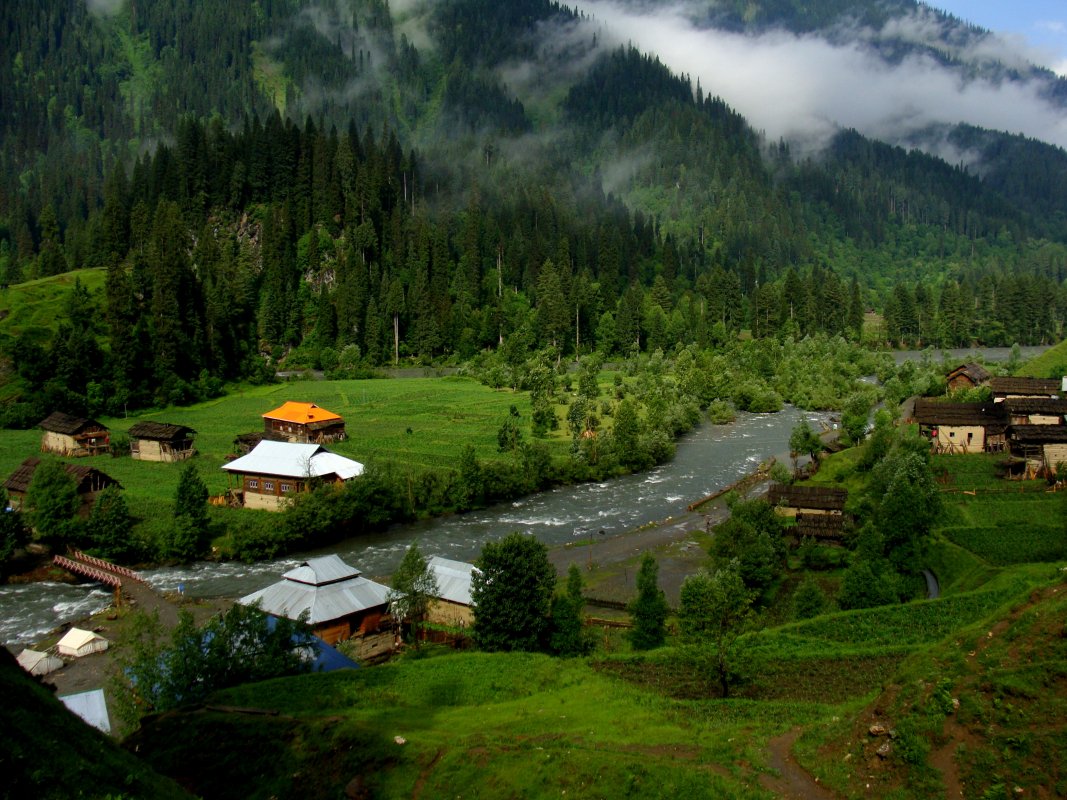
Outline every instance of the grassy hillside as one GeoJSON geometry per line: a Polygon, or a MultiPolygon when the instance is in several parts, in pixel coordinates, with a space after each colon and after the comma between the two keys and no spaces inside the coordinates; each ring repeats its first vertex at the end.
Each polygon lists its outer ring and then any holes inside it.
{"type": "Polygon", "coordinates": [[[1059,378],[1067,375],[1067,339],[1051,348],[1044,353],[1029,361],[1015,373],[1020,376],[1048,378],[1059,378]]]}
{"type": "Polygon", "coordinates": [[[65,708],[45,686],[23,672],[5,649],[0,655],[0,694],[5,698],[0,707],[0,771],[3,775],[2,797],[67,798],[125,797],[130,798],[186,798],[190,797],[171,781],[154,772],[133,755],[121,749],[112,739],[84,723],[65,708]]]}
{"type": "Polygon", "coordinates": [[[8,287],[0,292],[0,337],[29,337],[38,340],[46,339],[67,316],[63,311],[66,306],[67,298],[76,279],[93,294],[102,291],[107,273],[102,269],[81,269],[46,278],[25,282],[8,287]]]}

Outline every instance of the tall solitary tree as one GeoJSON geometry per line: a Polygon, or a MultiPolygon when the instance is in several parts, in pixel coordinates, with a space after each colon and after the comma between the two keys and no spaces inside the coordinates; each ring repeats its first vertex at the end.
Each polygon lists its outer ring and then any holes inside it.
{"type": "Polygon", "coordinates": [[[683,636],[691,643],[709,648],[715,675],[723,698],[728,697],[730,681],[738,656],[736,644],[749,618],[751,600],[736,564],[731,563],[711,573],[703,572],[688,576],[682,584],[678,617],[683,636]]]}
{"type": "Polygon", "coordinates": [[[54,460],[44,460],[35,469],[25,497],[25,506],[35,538],[54,545],[72,537],[76,524],[74,518],[80,503],[75,482],[62,463],[54,460]]]}
{"type": "Polygon", "coordinates": [[[666,639],[666,619],[670,610],[664,592],[658,585],[658,565],[651,553],[646,552],[643,556],[636,580],[637,586],[637,595],[627,607],[632,618],[633,626],[629,635],[632,647],[637,650],[653,649],[662,646],[666,639]]]}
{"type": "Polygon", "coordinates": [[[393,615],[401,624],[407,623],[413,640],[418,647],[419,627],[429,608],[430,603],[440,592],[434,573],[430,569],[417,544],[413,542],[407,550],[401,563],[392,577],[391,588],[388,598],[393,615]]]}
{"type": "Polygon", "coordinates": [[[487,651],[538,650],[546,643],[551,599],[556,583],[556,572],[549,560],[546,546],[535,538],[515,532],[497,542],[486,543],[476,564],[479,570],[473,573],[471,592],[474,609],[473,637],[479,647],[487,651]]]}
{"type": "Polygon", "coordinates": [[[566,592],[562,595],[558,594],[553,596],[551,608],[552,631],[551,640],[551,650],[558,655],[565,656],[581,655],[588,652],[590,643],[582,624],[581,613],[585,602],[582,595],[583,582],[580,570],[576,564],[571,564],[568,573],[566,592]]]}

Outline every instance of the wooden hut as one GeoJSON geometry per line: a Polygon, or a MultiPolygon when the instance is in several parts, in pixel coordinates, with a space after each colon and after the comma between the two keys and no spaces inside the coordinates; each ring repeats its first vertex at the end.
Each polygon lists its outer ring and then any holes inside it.
{"type": "Polygon", "coordinates": [[[138,460],[165,462],[178,462],[189,458],[196,453],[192,443],[196,431],[189,427],[151,421],[141,421],[130,427],[129,432],[131,457],[138,460]]]}
{"type": "Polygon", "coordinates": [[[37,425],[43,430],[41,445],[41,451],[69,457],[88,456],[103,454],[109,451],[110,442],[108,429],[94,420],[73,416],[56,410],[37,425]]]}
{"type": "Polygon", "coordinates": [[[1001,452],[1006,448],[1005,432],[1008,420],[1004,407],[994,403],[957,403],[921,398],[915,401],[913,417],[919,426],[920,433],[930,439],[933,450],[937,453],[957,454],[962,453],[1001,452]]]}
{"type": "Polygon", "coordinates": [[[816,514],[808,512],[801,512],[796,515],[796,525],[791,529],[786,530],[794,536],[797,543],[807,538],[823,543],[834,544],[843,544],[845,536],[845,516],[841,514],[816,514]]]}
{"type": "Polygon", "coordinates": [[[263,414],[264,431],[281,435],[289,442],[320,444],[345,440],[347,438],[344,419],[337,414],[322,408],[312,403],[288,401],[278,408],[263,414]]]}
{"type": "Polygon", "coordinates": [[[847,490],[839,487],[798,485],[773,483],[768,492],[768,502],[775,507],[776,511],[784,516],[813,515],[842,515],[847,498],[847,490]]]}
{"type": "Polygon", "coordinates": [[[946,375],[947,386],[950,391],[956,391],[986,385],[992,376],[982,365],[972,362],[957,366],[946,375]]]}
{"type": "Polygon", "coordinates": [[[1002,403],[1011,425],[1063,425],[1067,419],[1067,399],[1039,397],[1028,397],[1024,398],[1007,398],[1002,403]]]}
{"type": "MultiPolygon", "coordinates": [[[[84,465],[64,464],[64,469],[73,478],[81,504],[78,515],[85,517],[89,515],[99,493],[109,486],[122,487],[119,482],[96,468],[84,465]]],[[[8,492],[9,502],[12,508],[21,509],[25,502],[25,496],[33,480],[33,476],[41,461],[39,457],[31,457],[24,460],[8,478],[3,485],[8,492]]]]}

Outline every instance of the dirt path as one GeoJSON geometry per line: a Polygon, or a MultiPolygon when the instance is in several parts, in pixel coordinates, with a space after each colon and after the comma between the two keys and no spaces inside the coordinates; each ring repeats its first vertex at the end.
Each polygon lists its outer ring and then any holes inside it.
{"type": "Polygon", "coordinates": [[[797,728],[768,741],[768,765],[780,773],[778,778],[767,774],[760,774],[759,781],[763,788],[773,792],[786,800],[834,800],[835,795],[820,784],[798,763],[792,752],[792,747],[802,731],[797,728]]]}

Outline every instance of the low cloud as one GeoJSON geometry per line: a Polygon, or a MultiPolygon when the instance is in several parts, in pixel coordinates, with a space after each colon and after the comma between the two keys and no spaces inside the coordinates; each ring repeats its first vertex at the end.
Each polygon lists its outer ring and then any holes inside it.
{"type": "Polygon", "coordinates": [[[646,13],[599,0],[578,0],[578,8],[613,33],[617,44],[630,43],[647,53],[654,54],[675,72],[688,74],[708,94],[720,96],[772,140],[782,138],[803,146],[818,147],[841,128],[854,128],[867,135],[892,142],[903,142],[915,131],[962,122],[1028,136],[1067,148],[1067,115],[1041,98],[1039,84],[964,78],[960,71],[948,69],[927,54],[912,54],[896,64],[889,64],[869,47],[869,40],[890,35],[919,43],[935,44],[942,52],[960,59],[998,60],[1012,66],[1024,66],[1033,54],[1012,40],[988,35],[967,46],[962,37],[941,39],[936,18],[926,12],[894,22],[881,32],[867,31],[858,36],[837,35],[832,38],[775,31],[753,36],[697,28],[683,7],[646,13]]]}
{"type": "Polygon", "coordinates": [[[86,0],[86,6],[90,13],[100,16],[113,16],[121,11],[126,0],[86,0]]]}

